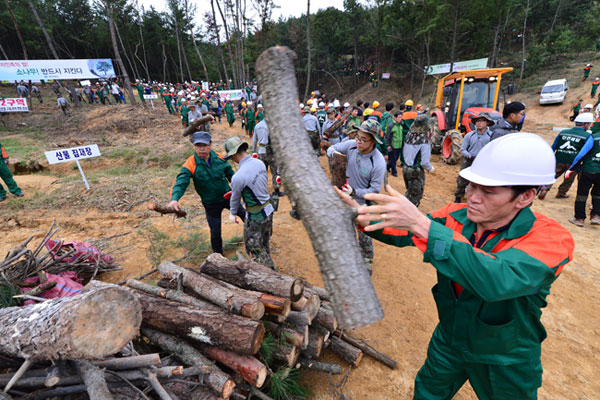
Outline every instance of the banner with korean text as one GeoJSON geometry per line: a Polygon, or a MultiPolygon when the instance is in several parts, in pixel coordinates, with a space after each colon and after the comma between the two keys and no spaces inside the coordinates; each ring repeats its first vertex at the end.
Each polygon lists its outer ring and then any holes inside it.
{"type": "Polygon", "coordinates": [[[0,112],[28,112],[28,106],[27,102],[25,98],[5,98],[0,100],[0,112]]]}
{"type": "Polygon", "coordinates": [[[218,92],[220,99],[224,101],[227,100],[233,100],[231,101],[237,100],[241,100],[242,98],[243,90],[220,90],[218,92]]]}
{"type": "Polygon", "coordinates": [[[63,60],[0,60],[0,81],[25,81],[30,80],[35,81],[61,79],[103,79],[112,78],[116,76],[111,59],[68,59],[63,60]]]}

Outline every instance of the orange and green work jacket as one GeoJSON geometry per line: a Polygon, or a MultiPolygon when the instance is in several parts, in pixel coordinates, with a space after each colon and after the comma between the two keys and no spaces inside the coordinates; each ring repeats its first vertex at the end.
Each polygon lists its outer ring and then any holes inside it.
{"type": "Polygon", "coordinates": [[[8,155],[5,150],[1,143],[0,144],[0,162],[4,162],[4,160],[9,159],[8,155]]]}
{"type": "Polygon", "coordinates": [[[438,283],[432,289],[440,320],[439,325],[448,341],[464,358],[465,362],[507,365],[541,359],[541,343],[547,335],[540,319],[551,285],[563,268],[573,257],[574,241],[569,231],[555,221],[540,214],[532,212],[529,207],[521,210],[509,224],[499,229],[485,231],[480,236],[476,236],[476,224],[468,219],[466,204],[453,204],[427,215],[432,220],[427,239],[418,238],[407,232],[391,228],[365,233],[378,240],[400,247],[414,245],[424,253],[424,261],[432,264],[437,270],[438,283]]]}
{"type": "Polygon", "coordinates": [[[230,191],[230,182],[234,172],[230,164],[215,152],[211,150],[208,162],[201,158],[196,154],[188,158],[182,167],[173,184],[170,196],[171,201],[175,200],[179,201],[183,196],[192,178],[194,185],[196,191],[201,198],[203,204],[213,204],[225,201],[223,195],[230,191]]]}

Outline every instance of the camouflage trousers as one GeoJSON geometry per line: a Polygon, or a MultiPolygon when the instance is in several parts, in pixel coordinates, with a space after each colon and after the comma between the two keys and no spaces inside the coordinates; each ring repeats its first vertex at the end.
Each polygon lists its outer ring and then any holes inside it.
{"type": "Polygon", "coordinates": [[[243,234],[247,253],[251,256],[254,261],[265,265],[274,270],[274,264],[271,258],[270,251],[270,238],[272,234],[273,220],[273,213],[265,219],[261,221],[251,220],[247,219],[244,224],[244,230],[243,234]]]}
{"type": "Polygon", "coordinates": [[[279,192],[280,185],[276,181],[277,176],[279,175],[275,158],[274,154],[272,150],[271,146],[266,146],[266,154],[259,154],[259,158],[265,165],[266,169],[270,171],[272,178],[272,185],[275,192],[279,192]]]}
{"type": "MultiPolygon", "coordinates": [[[[457,180],[457,187],[455,191],[455,196],[456,198],[460,197],[462,199],[465,195],[466,189],[467,185],[468,187],[469,181],[462,177],[463,176],[458,175],[457,180]]],[[[467,168],[471,166],[473,162],[474,159],[464,158],[460,169],[462,170],[467,168]]]]}
{"type": "Polygon", "coordinates": [[[405,184],[406,190],[405,196],[416,206],[418,207],[423,196],[424,189],[425,183],[425,173],[422,167],[415,167],[403,166],[403,176],[405,184]]]}
{"type": "Polygon", "coordinates": [[[372,260],[374,258],[373,239],[358,229],[356,229],[358,234],[358,239],[362,254],[364,259],[368,259],[372,260]]]}
{"type": "Polygon", "coordinates": [[[317,155],[318,157],[321,153],[321,149],[320,145],[321,141],[319,133],[316,131],[307,131],[311,144],[317,155]]]}

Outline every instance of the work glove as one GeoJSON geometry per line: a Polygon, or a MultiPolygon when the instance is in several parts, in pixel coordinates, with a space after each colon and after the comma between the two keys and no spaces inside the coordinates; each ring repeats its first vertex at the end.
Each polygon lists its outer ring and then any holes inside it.
{"type": "Polygon", "coordinates": [[[9,163],[9,159],[8,156],[5,160],[4,158],[4,162],[8,167],[9,163]]]}
{"type": "Polygon", "coordinates": [[[232,192],[230,191],[226,193],[222,196],[226,199],[229,200],[231,198],[232,194],[232,192]]]}
{"type": "Polygon", "coordinates": [[[252,156],[252,158],[254,158],[258,159],[259,157],[257,153],[253,153],[252,156]]]}
{"type": "Polygon", "coordinates": [[[346,182],[341,188],[340,188],[342,192],[343,192],[351,196],[354,191],[352,187],[351,187],[347,181],[346,182]]]}
{"type": "Polygon", "coordinates": [[[574,172],[575,174],[575,171],[571,170],[567,170],[567,171],[564,176],[566,178],[564,179],[569,179],[574,172]]]}
{"type": "Polygon", "coordinates": [[[436,169],[435,168],[432,164],[431,169],[428,170],[428,172],[432,172],[436,169]]]}
{"type": "Polygon", "coordinates": [[[229,218],[230,221],[234,223],[239,224],[239,221],[237,220],[237,216],[233,214],[230,213],[229,218]]]}
{"type": "Polygon", "coordinates": [[[277,176],[275,180],[277,184],[281,185],[282,184],[282,180],[280,176],[277,176]]]}

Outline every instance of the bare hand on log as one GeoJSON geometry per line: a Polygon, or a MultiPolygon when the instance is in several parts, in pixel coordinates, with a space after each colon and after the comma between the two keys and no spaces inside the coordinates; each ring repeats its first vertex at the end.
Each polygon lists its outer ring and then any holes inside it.
{"type": "Polygon", "coordinates": [[[294,53],[286,47],[272,47],[263,52],[256,63],[259,84],[262,88],[264,103],[269,112],[265,117],[269,125],[274,152],[278,155],[278,162],[283,180],[287,182],[286,188],[298,211],[307,230],[317,257],[326,288],[331,295],[338,321],[342,328],[357,328],[377,322],[383,318],[383,311],[365,266],[356,238],[351,210],[343,206],[330,185],[328,179],[315,156],[303,123],[297,109],[297,89],[294,64],[293,66],[294,53]]]}
{"type": "Polygon", "coordinates": [[[150,210],[157,212],[163,215],[166,214],[174,214],[179,218],[184,218],[188,215],[185,211],[181,210],[177,207],[165,206],[158,205],[158,203],[154,201],[152,201],[147,204],[147,208],[150,210]]]}
{"type": "Polygon", "coordinates": [[[214,118],[212,114],[208,114],[204,116],[191,122],[189,126],[182,132],[182,136],[186,137],[196,132],[198,126],[208,122],[213,122],[214,118]]]}

